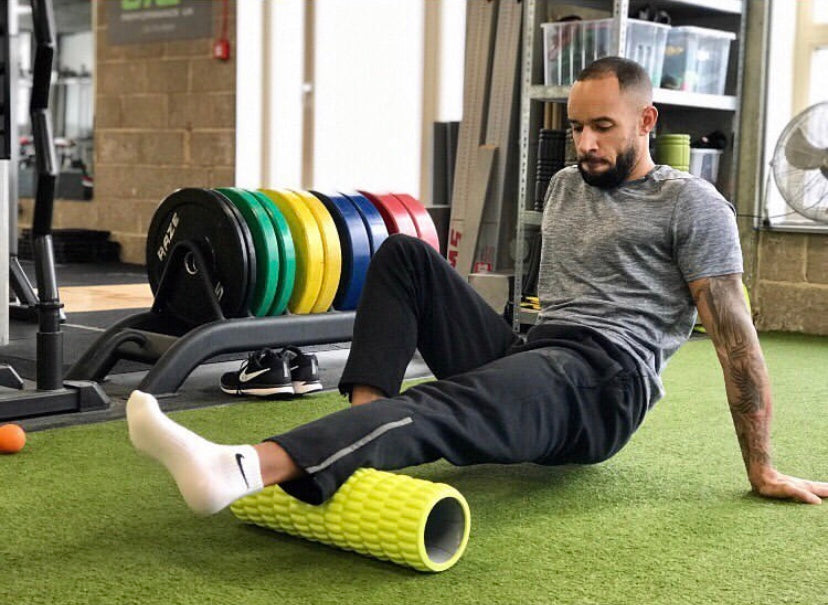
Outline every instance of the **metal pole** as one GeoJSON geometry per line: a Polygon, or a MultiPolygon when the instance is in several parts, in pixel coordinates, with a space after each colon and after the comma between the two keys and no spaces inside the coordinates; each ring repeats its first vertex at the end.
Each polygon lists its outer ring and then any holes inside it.
{"type": "Polygon", "coordinates": [[[8,80],[7,84],[9,95],[6,111],[9,117],[7,134],[10,147],[8,174],[7,178],[8,186],[8,249],[11,256],[16,257],[18,252],[17,216],[18,206],[18,173],[19,169],[18,120],[17,108],[19,69],[19,36],[17,10],[17,2],[7,2],[8,18],[7,24],[8,30],[7,72],[5,76],[8,80]]]}
{"type": "Polygon", "coordinates": [[[52,243],[52,220],[57,169],[57,161],[53,141],[51,122],[48,106],[54,55],[56,46],[53,9],[51,0],[32,0],[32,17],[36,46],[30,107],[30,112],[37,164],[37,181],[32,232],[37,276],[39,327],[37,338],[37,384],[39,390],[56,390],[62,388],[63,343],[60,328],[60,312],[62,305],[59,300],[52,243]]]}
{"type": "Polygon", "coordinates": [[[303,79],[303,122],[301,178],[304,188],[310,188],[314,186],[314,169],[313,152],[315,141],[315,23],[315,0],[305,0],[304,5],[304,56],[303,79]]]}
{"type": "MultiPolygon", "coordinates": [[[[0,244],[0,347],[9,343],[9,308],[8,304],[9,268],[8,260],[9,256],[8,242],[3,240],[0,244]]],[[[8,185],[9,161],[5,159],[0,159],[0,233],[5,231],[8,213],[7,212],[9,206],[8,185]]]]}

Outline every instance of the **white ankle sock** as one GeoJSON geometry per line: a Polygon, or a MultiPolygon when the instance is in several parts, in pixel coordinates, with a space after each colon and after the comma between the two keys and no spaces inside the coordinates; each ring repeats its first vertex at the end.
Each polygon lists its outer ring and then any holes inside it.
{"type": "Polygon", "coordinates": [[[263,486],[258,454],[251,445],[228,446],[216,444],[205,439],[174,422],[164,414],[153,396],[136,390],[131,395],[126,406],[126,411],[130,440],[137,449],[162,463],[172,475],[186,503],[197,514],[208,515],[218,512],[240,497],[260,491],[263,486]]]}

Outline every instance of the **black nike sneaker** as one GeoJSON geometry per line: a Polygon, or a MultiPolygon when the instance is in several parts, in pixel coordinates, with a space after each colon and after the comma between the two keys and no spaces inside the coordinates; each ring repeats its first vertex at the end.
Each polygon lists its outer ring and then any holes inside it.
{"type": "Polygon", "coordinates": [[[220,380],[220,387],[223,392],[233,395],[246,395],[260,397],[295,394],[287,356],[266,348],[250,355],[237,372],[230,372],[223,374],[220,380]]]}
{"type": "Polygon", "coordinates": [[[288,361],[293,389],[295,394],[300,395],[321,391],[323,387],[319,379],[318,364],[317,357],[313,354],[309,354],[302,352],[298,347],[289,346],[284,348],[280,351],[280,355],[288,361]]]}

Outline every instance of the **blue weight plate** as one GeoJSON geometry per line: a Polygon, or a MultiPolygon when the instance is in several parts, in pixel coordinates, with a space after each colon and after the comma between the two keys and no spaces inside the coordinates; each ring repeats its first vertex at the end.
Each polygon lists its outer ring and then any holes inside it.
{"type": "Polygon", "coordinates": [[[311,190],[311,193],[321,201],[333,218],[339,234],[342,254],[342,270],[340,280],[332,306],[338,310],[352,310],[357,308],[371,256],[371,247],[368,233],[359,211],[347,197],[338,193],[326,194],[311,190]]]}
{"type": "Polygon", "coordinates": [[[349,192],[342,194],[350,200],[359,212],[366,228],[368,232],[372,256],[389,235],[384,221],[381,215],[374,205],[364,196],[356,192],[349,192]]]}

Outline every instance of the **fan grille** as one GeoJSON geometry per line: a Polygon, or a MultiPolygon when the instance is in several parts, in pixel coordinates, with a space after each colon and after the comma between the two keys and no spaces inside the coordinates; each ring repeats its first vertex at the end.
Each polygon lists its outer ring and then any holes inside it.
{"type": "Polygon", "coordinates": [[[772,162],[773,175],[778,188],[786,202],[793,210],[806,218],[820,222],[828,223],[828,102],[823,102],[812,106],[795,116],[785,128],[776,145],[772,162]]]}

